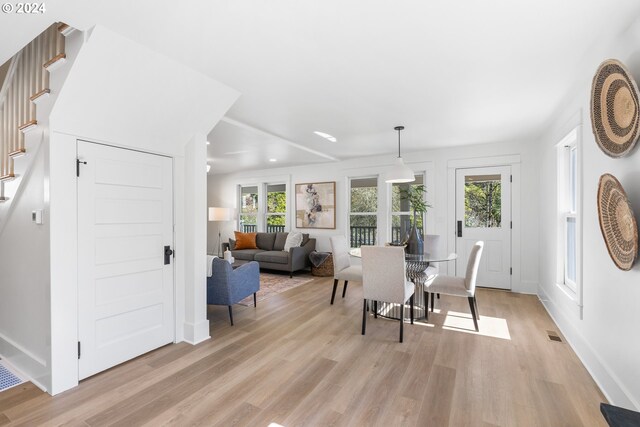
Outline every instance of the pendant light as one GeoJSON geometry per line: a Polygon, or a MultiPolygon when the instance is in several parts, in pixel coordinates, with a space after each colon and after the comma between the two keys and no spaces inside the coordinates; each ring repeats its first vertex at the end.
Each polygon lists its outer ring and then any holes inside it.
{"type": "Polygon", "coordinates": [[[404,126],[396,126],[394,129],[398,131],[398,155],[393,166],[386,175],[385,182],[390,183],[404,183],[411,182],[415,181],[414,171],[405,164],[401,156],[400,147],[400,133],[404,128],[404,126]]]}

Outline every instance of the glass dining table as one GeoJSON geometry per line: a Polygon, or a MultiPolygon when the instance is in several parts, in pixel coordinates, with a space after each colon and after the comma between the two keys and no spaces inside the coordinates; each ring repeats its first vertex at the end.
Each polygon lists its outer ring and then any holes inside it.
{"type": "MultiPolygon", "coordinates": [[[[429,266],[434,264],[454,261],[458,258],[456,253],[427,253],[418,255],[410,254],[405,254],[406,272],[407,278],[415,284],[414,305],[414,315],[415,319],[425,318],[428,307],[428,302],[424,298],[424,288],[425,284],[433,274],[437,274],[437,271],[427,271],[429,266]]],[[[398,320],[401,316],[399,304],[382,303],[378,305],[378,315],[398,320]]],[[[353,248],[349,252],[351,256],[361,258],[361,252],[360,248],[353,248]]],[[[406,311],[403,315],[405,319],[409,317],[408,311],[410,307],[406,306],[406,311]]]]}

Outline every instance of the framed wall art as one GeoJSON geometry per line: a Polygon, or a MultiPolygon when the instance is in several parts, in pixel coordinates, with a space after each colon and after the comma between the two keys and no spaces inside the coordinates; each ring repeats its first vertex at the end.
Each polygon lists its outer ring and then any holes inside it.
{"type": "Polygon", "coordinates": [[[335,204],[336,182],[321,182],[319,183],[307,183],[295,184],[296,225],[296,228],[336,229],[336,219],[335,204]]]}

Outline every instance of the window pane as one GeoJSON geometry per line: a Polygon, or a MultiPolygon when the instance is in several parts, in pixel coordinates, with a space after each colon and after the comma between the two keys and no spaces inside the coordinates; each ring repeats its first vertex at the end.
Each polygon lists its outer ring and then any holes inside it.
{"type": "Polygon", "coordinates": [[[258,190],[257,186],[252,186],[250,187],[241,187],[241,213],[257,213],[258,207],[258,190]]]}
{"type": "Polygon", "coordinates": [[[285,232],[285,224],[286,218],[284,214],[280,215],[267,215],[267,232],[285,232]]]}
{"type": "Polygon", "coordinates": [[[566,217],[566,263],[565,267],[566,275],[567,279],[568,279],[575,283],[576,281],[576,218],[572,217],[566,217]]]}
{"type": "Polygon", "coordinates": [[[351,179],[350,210],[351,212],[360,213],[366,212],[371,213],[377,212],[377,206],[378,202],[377,197],[377,178],[366,178],[362,179],[351,179]]]}
{"type": "Polygon", "coordinates": [[[271,184],[267,186],[267,213],[286,213],[286,184],[271,184]]]}
{"type": "Polygon", "coordinates": [[[241,214],[240,217],[240,230],[244,232],[256,232],[257,230],[257,219],[255,215],[251,215],[241,214]]]}
{"type": "Polygon", "coordinates": [[[350,217],[350,245],[352,248],[359,247],[362,245],[375,245],[377,232],[377,217],[374,215],[352,215],[350,217]]]}
{"type": "Polygon", "coordinates": [[[488,228],[501,226],[501,175],[477,175],[477,176],[465,176],[465,226],[469,227],[488,228]]]}
{"type": "Polygon", "coordinates": [[[412,210],[412,207],[409,201],[402,197],[401,196],[401,190],[406,190],[410,187],[414,188],[418,186],[424,185],[423,175],[415,175],[416,180],[411,183],[392,183],[392,212],[408,212],[412,210]]]}
{"type": "MultiPolygon", "coordinates": [[[[392,214],[392,233],[391,235],[392,239],[392,243],[397,244],[405,241],[411,229],[413,221],[413,216],[408,214],[392,214]]],[[[423,229],[423,219],[422,215],[417,215],[416,220],[418,231],[420,235],[424,236],[423,229]]]]}

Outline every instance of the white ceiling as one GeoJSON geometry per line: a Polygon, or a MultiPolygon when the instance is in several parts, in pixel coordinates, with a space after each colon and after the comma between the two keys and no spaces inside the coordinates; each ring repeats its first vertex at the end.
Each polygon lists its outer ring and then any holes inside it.
{"type": "MultiPolygon", "coordinates": [[[[228,119],[210,133],[209,157],[213,159],[212,172],[227,173],[223,163],[234,155],[241,161],[235,167],[254,168],[316,162],[395,152],[397,139],[393,127],[399,124],[406,126],[402,139],[403,153],[434,147],[502,141],[516,141],[537,135],[556,111],[586,53],[599,39],[615,36],[640,15],[640,3],[636,0],[452,0],[342,1],[302,2],[294,0],[267,1],[198,1],[118,0],[104,1],[68,0],[50,15],[80,28],[97,22],[184,63],[240,91],[243,95],[227,114],[228,119]],[[334,135],[339,141],[333,144],[312,133],[316,130],[334,135]],[[268,163],[269,157],[279,158],[277,163],[268,163]],[[233,155],[223,153],[249,151],[233,155]]],[[[9,25],[0,25],[0,37],[19,30],[15,20],[9,25]]],[[[0,24],[9,23],[5,15],[0,24]]]]}

